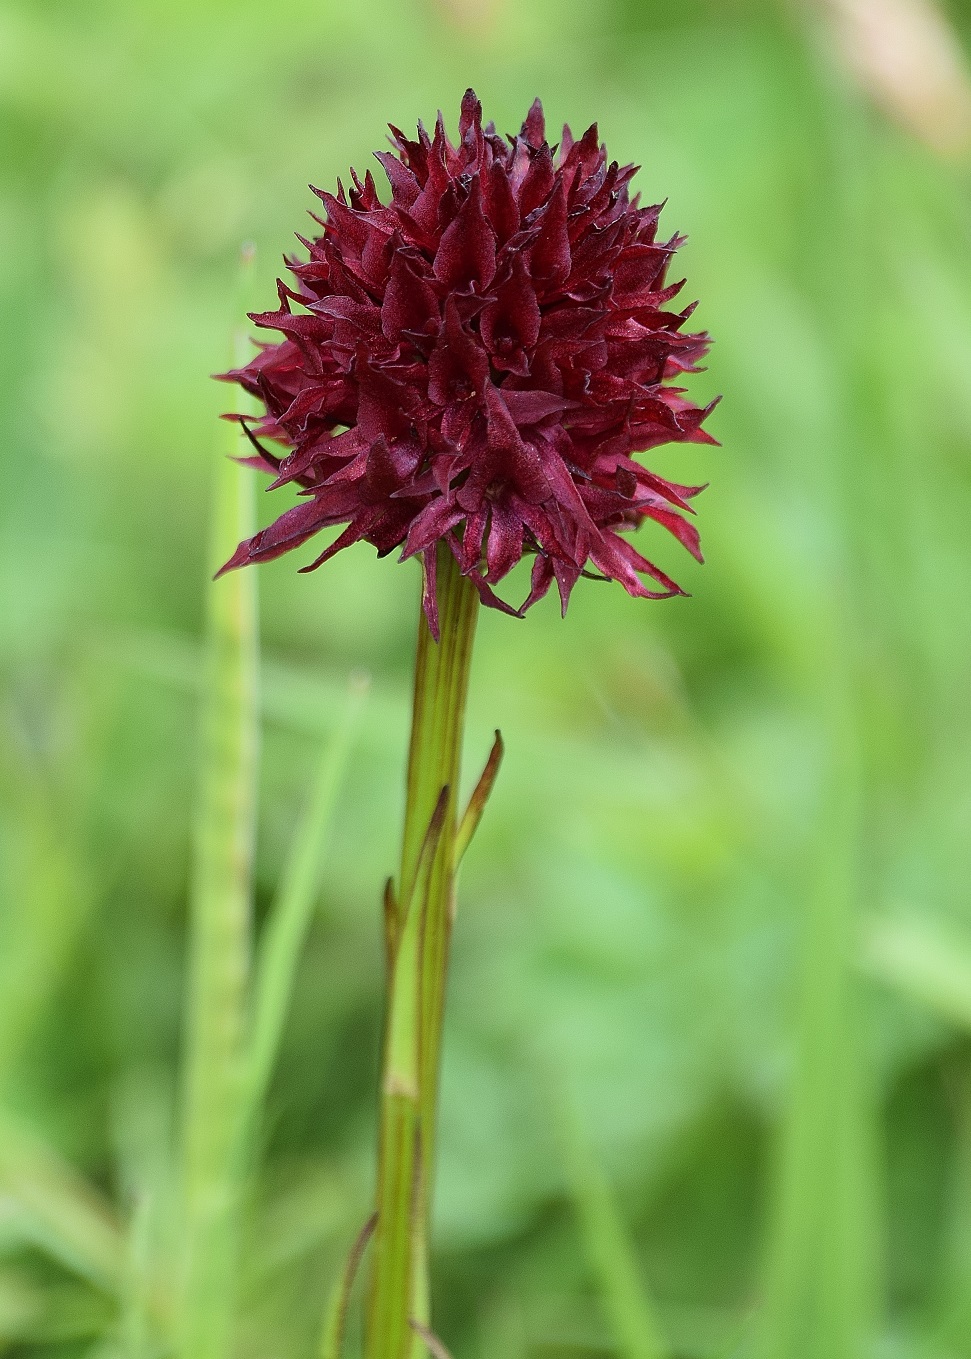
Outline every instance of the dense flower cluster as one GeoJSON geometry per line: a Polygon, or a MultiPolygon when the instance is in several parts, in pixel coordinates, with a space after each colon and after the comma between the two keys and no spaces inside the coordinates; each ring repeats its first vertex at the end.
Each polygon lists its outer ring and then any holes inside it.
{"type": "Polygon", "coordinates": [[[637,596],[661,597],[684,592],[621,535],[649,517],[670,531],[700,560],[697,531],[683,515],[699,488],[670,483],[642,467],[631,455],[673,441],[714,442],[701,426],[707,414],[668,381],[698,368],[708,337],[681,330],[692,312],[667,309],[682,284],[665,284],[670,260],[683,238],[656,240],[660,206],[642,207],[627,192],[636,167],[608,163],[595,124],[576,142],[566,126],[556,151],[546,141],[542,106],[535,101],[518,136],[504,139],[481,121],[481,104],[469,90],[462,101],[458,145],[451,145],[440,116],[432,138],[421,125],[413,142],[392,126],[394,152],[376,153],[391,183],[391,202],[382,205],[370,173],[335,196],[315,189],[327,212],[321,237],[304,241],[310,260],[287,262],[299,286],[278,285],[280,309],[252,316],[257,325],[283,333],[245,367],[226,374],[266,406],[253,431],[239,415],[259,454],[249,462],[275,473],[274,487],[295,481],[302,487],[300,503],[240,547],[225,569],[277,557],[329,526],[347,526],[306,571],[358,540],[424,560],[426,616],[436,635],[435,546],[444,539],[486,604],[520,614],[556,582],[564,610],[575,581],[591,567],[637,596]],[[535,554],[530,595],[516,611],[491,590],[526,553],[535,554]],[[287,446],[282,459],[265,449],[262,438],[287,446]]]}

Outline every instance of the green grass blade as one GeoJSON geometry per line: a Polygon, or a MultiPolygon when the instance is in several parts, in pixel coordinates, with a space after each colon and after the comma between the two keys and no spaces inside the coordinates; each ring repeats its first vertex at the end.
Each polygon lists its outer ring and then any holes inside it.
{"type": "Polygon", "coordinates": [[[971,1073],[966,1069],[960,1072],[956,1093],[958,1101],[954,1164],[949,1175],[946,1199],[946,1226],[943,1256],[938,1272],[935,1331],[943,1347],[956,1356],[965,1356],[971,1352],[971,1213],[971,1073]]]}
{"type": "MultiPolygon", "coordinates": [[[[865,926],[862,943],[862,964],[868,972],[962,1030],[971,1031],[971,938],[953,925],[918,915],[875,918],[865,926]]],[[[936,1330],[942,1344],[956,1355],[968,1355],[971,1332],[971,1161],[971,1074],[965,1065],[956,1075],[957,1112],[954,1157],[946,1199],[946,1228],[944,1257],[939,1270],[936,1307],[936,1330]]]]}
{"type": "Polygon", "coordinates": [[[856,1359],[864,1352],[873,1259],[872,1254],[865,1081],[857,1045],[858,1014],[851,963],[851,913],[855,898],[855,834],[858,823],[851,786],[838,771],[822,797],[815,880],[806,903],[794,1075],[783,1129],[772,1214],[758,1354],[764,1359],[856,1359]]]}
{"type": "MultiPolygon", "coordinates": [[[[252,868],[254,845],[258,745],[256,572],[240,570],[206,587],[208,652],[191,907],[190,975],[187,996],[184,1103],[181,1154],[184,1223],[179,1351],[185,1359],[219,1359],[227,1350],[232,1320],[239,1189],[236,1156],[245,1089],[245,1045],[249,998],[252,868]]],[[[253,530],[253,474],[224,456],[217,462],[209,566],[214,571],[253,530]]],[[[238,435],[234,432],[230,453],[238,450],[238,435]]]]}
{"type": "MultiPolygon", "coordinates": [[[[96,898],[90,865],[75,825],[73,809],[61,805],[62,790],[52,788],[50,777],[26,739],[19,743],[0,741],[0,817],[10,828],[9,896],[2,904],[4,943],[0,956],[0,1089],[5,1089],[56,995],[77,940],[91,914],[96,898]]],[[[13,712],[2,711],[0,726],[16,731],[13,712]]]]}
{"type": "Polygon", "coordinates": [[[324,746],[308,803],[298,824],[275,900],[262,933],[254,974],[254,995],[250,1038],[246,1117],[247,1131],[251,1131],[271,1077],[290,1001],[301,951],[315,907],[330,825],[368,687],[367,679],[355,677],[351,683],[345,714],[324,746]]]}
{"type": "Polygon", "coordinates": [[[867,971],[935,1011],[938,1015],[962,1028],[971,1030],[971,939],[944,925],[925,917],[901,917],[873,918],[865,928],[862,943],[862,962],[867,971]]]}
{"type": "Polygon", "coordinates": [[[874,604],[863,565],[868,548],[853,506],[870,493],[871,477],[882,477],[862,395],[869,371],[872,328],[870,298],[874,286],[870,166],[876,154],[866,112],[835,69],[810,20],[804,15],[805,38],[827,97],[821,152],[834,189],[843,268],[820,285],[818,304],[826,316],[822,333],[832,365],[825,398],[835,418],[825,455],[813,462],[814,509],[821,532],[814,579],[801,612],[801,665],[819,765],[805,851],[805,884],[792,904],[797,937],[793,1066],[783,1118],[770,1205],[761,1315],[757,1327],[758,1359],[859,1359],[873,1346],[876,1323],[880,1240],[875,1181],[875,1097],[861,1044],[863,1006],[854,954],[864,880],[861,859],[869,814],[865,741],[870,714],[865,705],[866,636],[874,604]]]}
{"type": "Polygon", "coordinates": [[[624,1359],[665,1359],[669,1352],[641,1277],[634,1243],[621,1215],[609,1182],[594,1153],[576,1110],[566,1095],[562,1093],[555,1106],[557,1127],[567,1179],[586,1251],[619,1355],[624,1359]]]}
{"type": "Polygon", "coordinates": [[[43,1143],[37,1141],[28,1129],[4,1115],[0,1119],[0,1193],[13,1211],[13,1221],[6,1224],[8,1234],[14,1224],[20,1237],[106,1292],[117,1293],[121,1287],[125,1265],[125,1244],[123,1234],[109,1204],[71,1168],[43,1143]]]}
{"type": "Polygon", "coordinates": [[[153,1265],[153,1230],[156,1205],[150,1193],[143,1193],[133,1204],[128,1223],[126,1268],[121,1298],[119,1328],[126,1359],[149,1359],[155,1347],[152,1307],[153,1265]]]}
{"type": "Polygon", "coordinates": [[[173,1318],[173,1260],[177,1258],[178,1204],[174,1190],[173,1093],[168,1074],[148,1067],[136,1073],[125,1073],[117,1085],[112,1103],[112,1130],[116,1161],[115,1179],[126,1216],[126,1259],[119,1304],[118,1332],[126,1359],[153,1359],[160,1348],[170,1349],[173,1318]]]}

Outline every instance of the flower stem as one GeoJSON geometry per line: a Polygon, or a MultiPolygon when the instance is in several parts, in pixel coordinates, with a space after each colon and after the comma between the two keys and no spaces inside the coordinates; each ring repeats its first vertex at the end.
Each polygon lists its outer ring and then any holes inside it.
{"type": "Polygon", "coordinates": [[[440,543],[436,569],[441,641],[435,643],[423,613],[420,617],[401,867],[397,893],[387,894],[387,921],[389,997],[382,1072],[376,1233],[367,1320],[366,1359],[408,1359],[417,1341],[411,1322],[428,1323],[428,1247],[441,1039],[456,864],[457,792],[468,681],[479,599],[472,584],[463,578],[448,546],[440,543]]]}

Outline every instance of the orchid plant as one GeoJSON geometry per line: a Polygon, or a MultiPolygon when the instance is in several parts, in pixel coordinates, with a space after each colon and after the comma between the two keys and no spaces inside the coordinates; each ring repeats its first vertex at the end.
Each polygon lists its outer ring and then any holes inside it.
{"type": "MultiPolygon", "coordinates": [[[[300,239],[308,258],[287,260],[295,284],[279,283],[279,309],[251,316],[257,326],[283,336],[225,376],[258,400],[261,416],[236,415],[253,448],[249,464],[299,489],[299,503],[241,545],[222,571],[278,557],[332,527],[345,526],[302,571],[312,570],[358,540],[421,562],[423,578],[401,862],[385,891],[384,922],[388,991],[383,1051],[375,1212],[350,1257],[354,1266],[373,1232],[365,1333],[366,1359],[408,1359],[419,1342],[443,1354],[431,1328],[428,1266],[440,1058],[456,874],[495,778],[503,748],[499,736],[467,809],[458,803],[464,713],[479,604],[520,617],[556,584],[563,612],[581,575],[617,581],[634,597],[663,598],[685,593],[626,536],[650,519],[702,560],[690,502],[702,488],[674,483],[645,468],[634,456],[669,442],[715,442],[703,426],[714,405],[695,406],[677,382],[699,368],[709,337],[685,329],[694,308],[672,309],[683,282],[666,281],[682,236],[657,239],[661,206],[642,206],[628,192],[636,167],[609,162],[595,124],[576,141],[566,126],[556,147],[549,145],[538,99],[515,137],[500,137],[471,89],[463,97],[456,144],[449,139],[440,114],[432,136],[420,124],[414,141],[392,126],[392,150],[376,153],[391,185],[390,202],[382,202],[370,172],[333,194],[315,189],[327,212],[318,237],[300,239]],[[495,591],[525,555],[532,561],[529,594],[515,607],[495,591]]],[[[334,1343],[339,1346],[351,1267],[335,1312],[334,1343]]]]}

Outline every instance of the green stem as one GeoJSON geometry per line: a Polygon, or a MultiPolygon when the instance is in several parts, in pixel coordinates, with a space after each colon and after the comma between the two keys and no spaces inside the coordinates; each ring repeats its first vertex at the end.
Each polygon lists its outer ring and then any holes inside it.
{"type": "Polygon", "coordinates": [[[465,708],[479,600],[473,585],[462,577],[449,549],[441,543],[438,552],[438,597],[441,642],[435,644],[424,616],[420,616],[401,866],[397,897],[391,904],[389,926],[389,1000],[381,1092],[377,1206],[378,1216],[368,1310],[366,1359],[408,1359],[417,1341],[410,1322],[428,1323],[428,1244],[441,1040],[449,945],[453,915],[457,822],[456,806],[465,708]]]}

